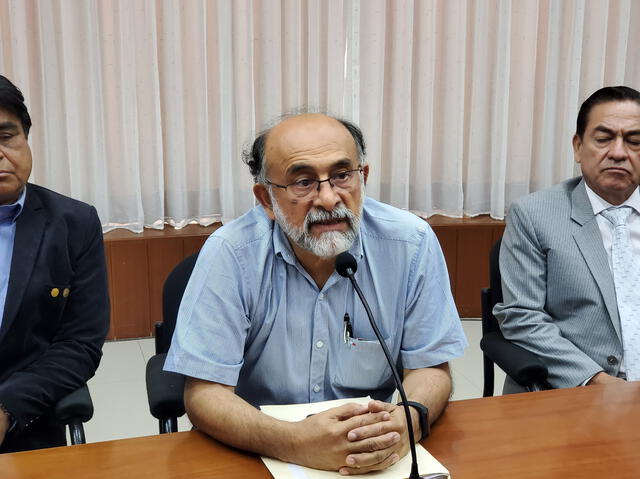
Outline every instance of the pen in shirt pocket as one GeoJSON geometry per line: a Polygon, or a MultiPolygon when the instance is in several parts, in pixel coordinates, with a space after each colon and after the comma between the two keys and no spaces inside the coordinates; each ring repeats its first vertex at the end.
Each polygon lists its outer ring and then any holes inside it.
{"type": "Polygon", "coordinates": [[[347,344],[353,335],[352,325],[350,319],[349,314],[345,313],[343,320],[343,337],[345,344],[347,344]]]}

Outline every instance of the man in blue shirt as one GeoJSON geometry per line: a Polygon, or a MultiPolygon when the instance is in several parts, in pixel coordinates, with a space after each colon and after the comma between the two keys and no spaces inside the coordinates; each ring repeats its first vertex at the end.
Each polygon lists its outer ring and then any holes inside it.
{"type": "Polygon", "coordinates": [[[52,414],[52,406],[62,397],[83,385],[95,373],[101,354],[101,348],[108,330],[109,310],[106,269],[100,221],[93,207],[28,182],[33,161],[27,138],[32,123],[21,92],[6,78],[0,75],[0,453],[66,445],[64,428],[52,414]]]}
{"type": "Polygon", "coordinates": [[[346,475],[388,468],[409,451],[403,408],[389,403],[394,387],[390,371],[364,311],[349,281],[335,273],[335,255],[348,250],[358,261],[356,277],[364,291],[396,363],[402,367],[408,399],[419,405],[412,409],[415,436],[422,437],[420,404],[427,407],[431,423],[443,411],[452,389],[448,361],[462,354],[466,343],[450,291],[445,263],[434,233],[422,219],[364,196],[364,186],[370,169],[364,161],[365,147],[360,129],[348,122],[315,113],[288,117],[258,137],[246,159],[255,180],[254,193],[261,205],[215,232],[203,247],[181,303],[178,322],[165,368],[186,375],[185,403],[190,419],[199,429],[232,446],[315,468],[339,471],[346,475]],[[302,403],[369,395],[376,399],[367,406],[348,404],[310,417],[296,424],[270,418],[252,406],[267,404],[302,403]]]}

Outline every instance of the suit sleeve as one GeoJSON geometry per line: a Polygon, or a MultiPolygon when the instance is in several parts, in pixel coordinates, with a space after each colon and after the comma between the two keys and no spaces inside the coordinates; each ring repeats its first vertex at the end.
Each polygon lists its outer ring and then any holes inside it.
{"type": "Polygon", "coordinates": [[[570,339],[563,336],[555,321],[562,318],[551,317],[545,309],[547,290],[550,282],[547,269],[547,256],[539,241],[535,227],[526,209],[516,202],[510,210],[500,252],[500,268],[503,292],[503,303],[499,303],[494,310],[504,337],[535,354],[542,360],[549,370],[548,382],[555,388],[574,387],[580,385],[602,369],[597,363],[572,343],[570,339]]]}
{"type": "Polygon", "coordinates": [[[109,327],[109,305],[107,276],[101,224],[94,207],[84,209],[76,225],[76,231],[69,231],[69,236],[82,238],[79,242],[79,247],[69,249],[73,271],[70,292],[57,330],[41,355],[27,366],[11,374],[0,386],[0,401],[16,419],[16,431],[23,429],[50,409],[52,405],[67,394],[78,388],[94,375],[100,360],[102,347],[109,327]]]}

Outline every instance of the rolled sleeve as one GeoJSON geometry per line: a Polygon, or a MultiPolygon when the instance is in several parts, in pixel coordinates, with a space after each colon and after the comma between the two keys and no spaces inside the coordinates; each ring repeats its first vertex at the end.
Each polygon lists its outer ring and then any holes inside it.
{"type": "Polygon", "coordinates": [[[166,370],[209,381],[235,386],[243,363],[243,351],[249,324],[246,306],[243,301],[243,284],[241,267],[235,256],[233,251],[223,238],[211,236],[201,251],[185,291],[179,310],[176,328],[164,368],[166,370]]]}
{"type": "Polygon", "coordinates": [[[431,229],[427,228],[422,242],[417,249],[411,265],[401,353],[403,368],[416,369],[433,366],[447,362],[464,354],[464,350],[468,345],[451,292],[449,278],[444,257],[436,237],[431,229]]]}

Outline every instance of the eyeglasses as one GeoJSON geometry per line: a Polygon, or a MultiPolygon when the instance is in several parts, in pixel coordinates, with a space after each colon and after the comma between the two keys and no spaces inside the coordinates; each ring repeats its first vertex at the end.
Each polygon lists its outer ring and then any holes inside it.
{"type": "Polygon", "coordinates": [[[280,185],[265,179],[266,184],[284,189],[298,198],[304,198],[313,194],[314,191],[319,193],[322,182],[328,182],[330,186],[338,190],[349,191],[353,189],[357,183],[357,177],[356,172],[360,173],[364,170],[361,166],[356,169],[341,171],[332,175],[328,178],[323,180],[307,178],[301,179],[287,185],[280,185]]]}

